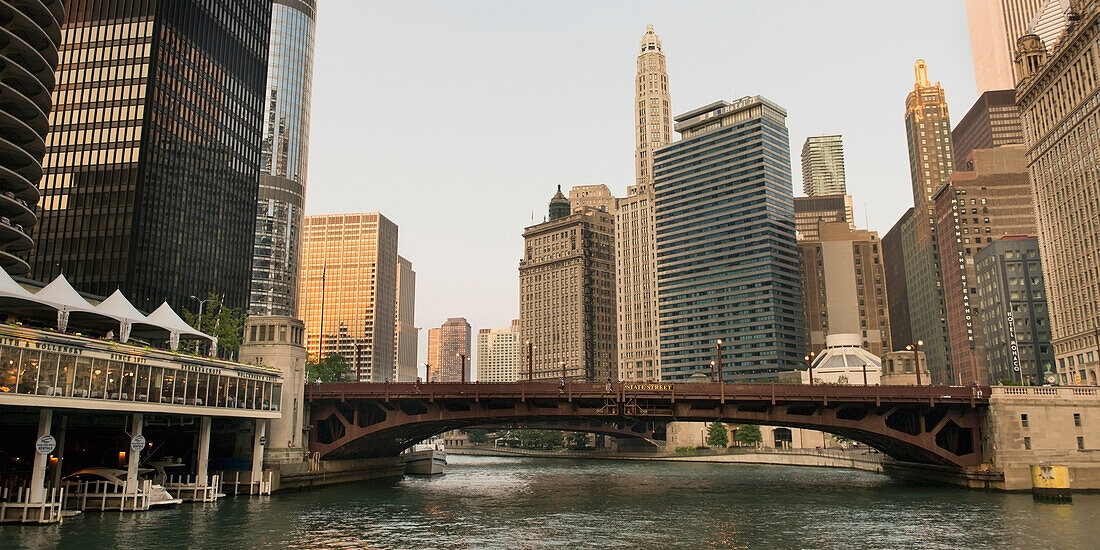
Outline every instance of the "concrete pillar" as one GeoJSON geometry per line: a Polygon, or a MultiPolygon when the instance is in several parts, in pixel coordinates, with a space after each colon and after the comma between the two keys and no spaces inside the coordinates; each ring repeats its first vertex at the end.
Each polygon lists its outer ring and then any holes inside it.
{"type": "Polygon", "coordinates": [[[258,483],[261,477],[262,472],[263,446],[262,441],[266,440],[266,429],[267,419],[256,419],[255,423],[252,460],[251,478],[254,483],[258,483]]]}
{"type": "MultiPolygon", "coordinates": [[[[134,452],[130,447],[130,442],[126,442],[128,462],[126,483],[125,488],[125,493],[136,493],[138,486],[138,469],[141,451],[134,452]]],[[[131,438],[142,435],[143,425],[143,415],[137,412],[133,417],[131,431],[131,438]]]]}
{"type": "MultiPolygon", "coordinates": [[[[39,453],[35,448],[32,473],[30,485],[30,503],[39,503],[44,502],[45,494],[45,476],[48,463],[48,454],[39,453]]],[[[35,443],[44,436],[50,435],[53,411],[50,409],[40,411],[40,418],[38,428],[38,435],[36,438],[35,443]]]]}
{"type": "Polygon", "coordinates": [[[212,418],[207,416],[200,417],[200,426],[198,442],[196,473],[198,484],[201,488],[207,486],[208,482],[208,466],[210,445],[212,418]]]}
{"type": "Polygon", "coordinates": [[[57,459],[57,464],[53,476],[52,487],[60,487],[63,467],[65,442],[67,429],[67,415],[62,415],[60,423],[57,438],[57,447],[54,453],[57,459]]]}

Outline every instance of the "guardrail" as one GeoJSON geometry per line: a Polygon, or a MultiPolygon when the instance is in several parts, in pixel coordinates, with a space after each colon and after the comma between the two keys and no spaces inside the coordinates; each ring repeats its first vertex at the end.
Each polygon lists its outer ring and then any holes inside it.
{"type": "Polygon", "coordinates": [[[994,386],[990,389],[993,395],[1052,397],[1093,396],[1100,396],[1100,388],[1093,386],[994,386]]]}
{"type": "Polygon", "coordinates": [[[31,493],[30,489],[25,487],[19,487],[15,489],[3,488],[0,492],[0,523],[30,523],[41,524],[58,523],[62,521],[62,507],[65,496],[65,488],[50,488],[45,490],[42,502],[29,502],[31,493]]]}
{"type": "Polygon", "coordinates": [[[65,482],[66,491],[63,500],[65,509],[88,510],[144,511],[149,509],[149,498],[152,488],[152,480],[141,480],[140,489],[135,492],[126,492],[123,485],[102,480],[90,480],[65,482]]]}

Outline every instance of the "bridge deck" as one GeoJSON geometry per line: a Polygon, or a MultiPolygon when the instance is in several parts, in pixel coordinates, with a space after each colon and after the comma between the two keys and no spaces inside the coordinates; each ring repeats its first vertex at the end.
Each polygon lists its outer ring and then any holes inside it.
{"type": "Polygon", "coordinates": [[[620,401],[635,399],[660,399],[674,402],[678,398],[695,400],[712,399],[719,401],[783,403],[798,402],[827,404],[831,402],[890,404],[952,404],[987,405],[991,389],[987,386],[855,386],[775,384],[679,383],[612,383],[610,392],[606,383],[568,382],[561,388],[557,382],[536,381],[509,383],[308,383],[307,399],[429,399],[474,399],[552,399],[581,400],[610,398],[620,401]]]}

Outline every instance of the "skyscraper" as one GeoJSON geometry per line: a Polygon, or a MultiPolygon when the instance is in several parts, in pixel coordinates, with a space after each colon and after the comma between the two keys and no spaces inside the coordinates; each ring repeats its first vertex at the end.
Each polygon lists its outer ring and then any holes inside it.
{"type": "Polygon", "coordinates": [[[601,209],[613,215],[617,212],[617,206],[618,200],[612,194],[609,188],[604,184],[596,184],[594,185],[585,185],[575,186],[570,189],[568,198],[572,212],[582,211],[586,208],[590,208],[601,209]]]}
{"type": "Polygon", "coordinates": [[[802,239],[815,239],[819,237],[819,223],[824,222],[846,222],[851,228],[855,227],[854,223],[852,201],[851,195],[825,195],[822,196],[795,197],[794,202],[797,238],[802,239]]]}
{"type": "Polygon", "coordinates": [[[995,383],[998,379],[990,378],[989,371],[996,366],[986,364],[986,340],[978,321],[977,286],[974,256],[1000,236],[1035,233],[1035,212],[1031,188],[1026,170],[1024,147],[1019,144],[988,149],[976,149],[971,152],[967,163],[971,170],[951,173],[949,184],[941,187],[935,197],[936,233],[938,240],[948,336],[955,383],[995,383]]]}
{"type": "MultiPolygon", "coordinates": [[[[1037,35],[1043,42],[1049,52],[1053,52],[1069,24],[1069,14],[1071,10],[1071,0],[1044,0],[1041,7],[1029,23],[1028,31],[1037,35]]],[[[1014,42],[1011,46],[1015,46],[1014,42]]]]}
{"type": "MultiPolygon", "coordinates": [[[[4,16],[2,26],[5,37],[3,49],[4,62],[0,74],[5,82],[17,82],[19,89],[6,84],[4,91],[4,100],[0,105],[0,168],[0,187],[4,192],[0,200],[0,267],[13,275],[26,275],[31,269],[24,258],[32,246],[31,229],[37,222],[35,206],[40,194],[37,186],[42,176],[41,162],[45,153],[48,125],[47,117],[53,104],[54,75],[58,62],[58,50],[62,40],[62,30],[58,23],[65,20],[65,6],[62,0],[45,0],[17,4],[24,17],[4,16]]],[[[5,10],[14,11],[14,6],[5,6],[5,10]]]]}
{"type": "Polygon", "coordinates": [[[1074,0],[1071,4],[1076,22],[1062,38],[1059,47],[1051,56],[1037,35],[1024,36],[1019,43],[1018,65],[1022,79],[1017,88],[1017,100],[1024,118],[1028,168],[1035,195],[1040,252],[1052,324],[1052,339],[1061,383],[1097,384],[1100,373],[1100,247],[1100,181],[1096,169],[1096,158],[1100,151],[1095,129],[1100,128],[1100,105],[1095,99],[1100,87],[1100,80],[1095,75],[1097,42],[1100,38],[1100,13],[1094,0],[1074,0]]]}
{"type": "Polygon", "coordinates": [[[442,335],[442,328],[438,327],[433,327],[428,330],[428,362],[426,366],[427,371],[426,373],[428,381],[442,381],[442,353],[441,349],[442,335]]]}
{"type": "Polygon", "coordinates": [[[534,379],[560,378],[564,362],[567,378],[577,380],[600,380],[617,376],[616,365],[614,218],[604,211],[589,207],[580,212],[570,213],[569,203],[559,192],[550,202],[549,221],[526,228],[524,232],[524,255],[519,264],[521,341],[532,341],[534,379]]]}
{"type": "Polygon", "coordinates": [[[890,350],[890,335],[886,299],[886,287],[878,235],[873,231],[854,229],[845,221],[822,222],[815,239],[800,239],[798,243],[806,333],[810,350],[820,354],[825,347],[826,336],[838,334],[860,335],[861,347],[878,356],[890,350]]]}
{"type": "Polygon", "coordinates": [[[806,195],[812,197],[827,195],[846,195],[846,184],[842,136],[838,135],[809,136],[803,145],[801,158],[803,178],[803,190],[806,195]]]}
{"type": "Polygon", "coordinates": [[[627,189],[627,196],[619,201],[619,210],[615,217],[616,297],[618,307],[617,342],[617,365],[623,379],[656,379],[660,377],[657,325],[656,254],[653,208],[653,156],[656,149],[672,142],[672,127],[670,97],[666,64],[661,41],[649,25],[640,43],[635,84],[636,183],[627,189]]]}
{"type": "Polygon", "coordinates": [[[219,0],[135,1],[73,0],[67,13],[51,124],[39,212],[41,222],[31,260],[33,278],[49,280],[62,272],[80,290],[104,296],[119,288],[139,307],[148,311],[164,300],[179,307],[211,292],[223,295],[226,306],[247,307],[255,222],[271,11],[270,0],[219,0]]]}
{"type": "Polygon", "coordinates": [[[378,212],[308,216],[304,218],[303,247],[301,278],[302,297],[298,315],[306,324],[308,353],[321,357],[336,353],[343,355],[359,374],[359,381],[381,382],[392,378],[394,371],[398,260],[398,227],[378,212]]]}
{"type": "Polygon", "coordinates": [[[805,350],[788,135],[784,109],[761,96],[748,96],[732,102],[718,101],[675,117],[681,139],[657,151],[654,162],[660,335],[662,379],[683,380],[696,373],[710,374],[710,362],[717,359],[716,340],[723,340],[722,377],[728,381],[774,380],[784,372],[800,368],[805,350]]]}
{"type": "Polygon", "coordinates": [[[966,7],[976,85],[979,94],[992,90],[1014,89],[1017,76],[1013,61],[1017,38],[1029,33],[1028,26],[1047,0],[966,0],[966,7]]]}
{"type": "Polygon", "coordinates": [[[464,380],[468,382],[472,379],[472,362],[474,358],[471,349],[471,327],[464,317],[448,318],[441,326],[439,345],[440,353],[441,376],[438,381],[445,382],[460,382],[464,380]],[[459,354],[466,356],[464,360],[459,354]]]}
{"type": "Polygon", "coordinates": [[[915,63],[915,88],[907,95],[905,117],[914,203],[913,215],[902,225],[902,243],[911,335],[916,341],[923,341],[929,370],[937,382],[953,382],[948,346],[944,294],[941,281],[938,246],[935,231],[934,193],[948,181],[953,165],[950,118],[942,87],[929,81],[924,59],[915,63]]]}
{"type": "Polygon", "coordinates": [[[904,227],[911,224],[910,220],[914,216],[915,208],[909,208],[891,228],[882,239],[882,256],[886,278],[888,312],[891,331],[891,350],[902,350],[917,339],[912,337],[908,293],[908,284],[906,278],[902,233],[904,227]]]}
{"type": "Polygon", "coordinates": [[[412,263],[404,257],[398,256],[398,268],[396,282],[397,290],[395,340],[395,371],[392,380],[402,382],[416,381],[417,375],[418,330],[415,326],[415,302],[416,274],[412,268],[412,263]]]}
{"type": "Polygon", "coordinates": [[[522,348],[520,336],[519,320],[514,320],[509,328],[485,329],[480,329],[477,338],[477,381],[482,382],[515,382],[518,378],[521,361],[522,348]]]}
{"type": "Polygon", "coordinates": [[[253,315],[294,315],[297,310],[299,265],[301,252],[301,230],[307,170],[315,17],[315,0],[279,0],[272,4],[271,35],[264,103],[263,137],[252,267],[249,313],[253,315]]]}
{"type": "Polygon", "coordinates": [[[971,170],[967,165],[967,158],[974,149],[987,149],[1004,145],[1022,144],[1024,140],[1022,122],[1019,110],[1015,105],[1015,90],[997,90],[983,93],[968,112],[955,127],[951,134],[953,147],[954,169],[962,171],[971,170]]]}

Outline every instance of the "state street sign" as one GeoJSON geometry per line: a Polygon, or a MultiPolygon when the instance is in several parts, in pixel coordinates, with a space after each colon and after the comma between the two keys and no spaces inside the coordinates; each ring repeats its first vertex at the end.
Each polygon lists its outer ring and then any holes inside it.
{"type": "Polygon", "coordinates": [[[145,448],[146,444],[146,439],[143,435],[139,434],[133,437],[131,441],[130,447],[131,451],[136,453],[141,451],[145,448]]]}
{"type": "Polygon", "coordinates": [[[51,454],[56,447],[56,439],[51,435],[47,434],[39,438],[35,443],[36,451],[40,454],[51,454]]]}

